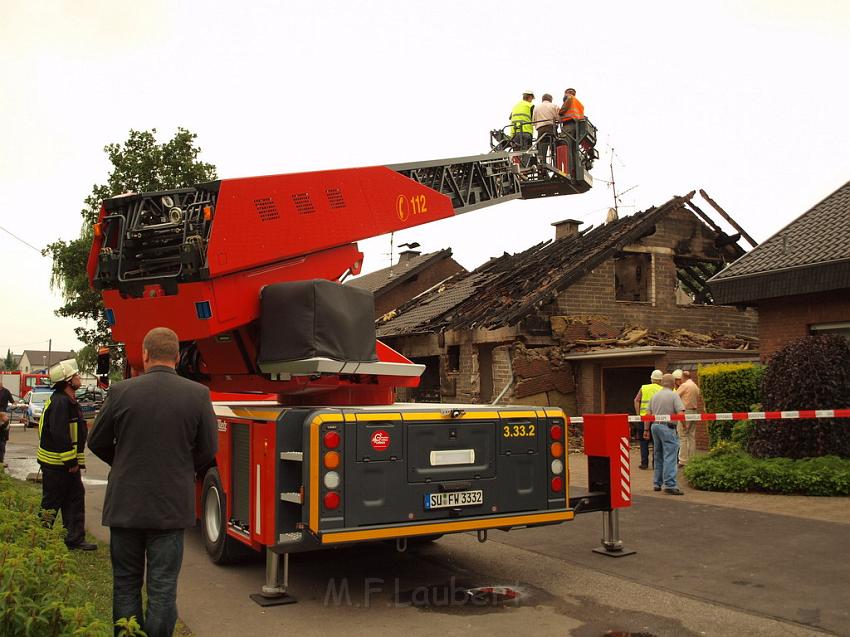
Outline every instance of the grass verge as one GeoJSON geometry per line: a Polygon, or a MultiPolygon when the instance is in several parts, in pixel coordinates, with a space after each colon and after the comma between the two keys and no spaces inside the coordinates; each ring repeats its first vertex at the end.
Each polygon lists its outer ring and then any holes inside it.
{"type": "MultiPolygon", "coordinates": [[[[56,613],[61,612],[56,600],[48,599],[44,590],[36,599],[36,592],[49,586],[59,586],[61,581],[49,581],[59,573],[62,584],[61,605],[77,616],[65,623],[86,627],[82,634],[106,637],[112,635],[112,575],[108,545],[88,536],[86,540],[98,544],[97,551],[68,551],[63,542],[61,523],[51,530],[43,528],[38,517],[42,486],[10,478],[0,470],[0,542],[6,544],[0,551],[0,632],[4,635],[30,634],[34,635],[49,634],[64,635],[72,632],[53,632],[45,606],[56,605],[56,613]],[[39,572],[46,576],[45,581],[37,581],[39,572]]],[[[179,620],[174,633],[174,637],[193,637],[192,631],[179,620]]]]}

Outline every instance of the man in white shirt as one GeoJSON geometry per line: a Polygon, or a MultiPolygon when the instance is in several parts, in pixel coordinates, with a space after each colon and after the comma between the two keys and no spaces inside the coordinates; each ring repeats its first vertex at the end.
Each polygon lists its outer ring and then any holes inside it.
{"type": "Polygon", "coordinates": [[[552,97],[549,93],[542,95],[542,101],[540,105],[536,106],[533,112],[534,120],[534,124],[537,132],[538,154],[539,163],[547,163],[554,164],[553,152],[554,146],[554,136],[557,124],[559,108],[552,103],[552,97]]]}

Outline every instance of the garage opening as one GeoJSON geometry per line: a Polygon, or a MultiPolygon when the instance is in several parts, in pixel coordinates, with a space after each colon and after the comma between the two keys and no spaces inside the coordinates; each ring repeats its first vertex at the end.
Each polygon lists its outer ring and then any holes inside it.
{"type": "Polygon", "coordinates": [[[425,370],[420,377],[420,383],[418,387],[414,388],[409,388],[408,399],[412,402],[433,402],[437,403],[441,402],[440,389],[440,356],[412,357],[411,361],[415,363],[425,365],[425,370]]]}

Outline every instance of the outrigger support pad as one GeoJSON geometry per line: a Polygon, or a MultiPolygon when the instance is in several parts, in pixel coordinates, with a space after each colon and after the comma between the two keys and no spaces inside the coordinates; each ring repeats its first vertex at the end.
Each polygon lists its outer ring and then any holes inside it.
{"type": "Polygon", "coordinates": [[[250,598],[262,607],[266,607],[296,603],[298,601],[286,592],[288,587],[289,553],[283,553],[283,569],[280,568],[280,562],[281,554],[275,552],[270,548],[266,548],[266,581],[259,594],[251,594],[250,598]]]}
{"type": "Polygon", "coordinates": [[[636,551],[625,549],[622,541],[619,536],[619,513],[617,509],[613,509],[603,513],[603,537],[601,541],[602,546],[594,549],[593,552],[612,557],[622,557],[636,553],[636,551]]]}

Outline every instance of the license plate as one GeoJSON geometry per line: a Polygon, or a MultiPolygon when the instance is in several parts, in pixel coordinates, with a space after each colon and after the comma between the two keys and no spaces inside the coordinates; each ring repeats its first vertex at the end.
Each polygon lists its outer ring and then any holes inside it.
{"type": "Polygon", "coordinates": [[[426,510],[464,506],[471,506],[483,504],[483,490],[470,490],[466,491],[449,492],[426,494],[424,497],[424,505],[426,510]]]}

